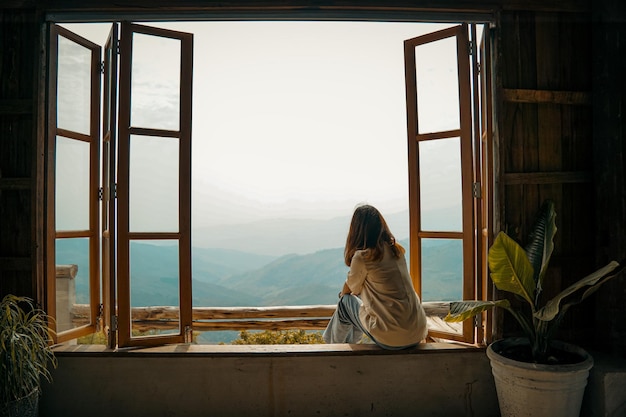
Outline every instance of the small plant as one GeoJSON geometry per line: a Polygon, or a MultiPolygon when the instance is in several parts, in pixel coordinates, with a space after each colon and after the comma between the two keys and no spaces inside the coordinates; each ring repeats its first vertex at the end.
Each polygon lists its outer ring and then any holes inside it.
{"type": "Polygon", "coordinates": [[[544,304],[540,303],[545,275],[554,248],[553,239],[557,230],[555,222],[556,215],[553,201],[547,200],[542,206],[530,238],[530,242],[524,249],[504,232],[500,232],[489,250],[488,261],[493,283],[499,290],[512,293],[530,308],[514,308],[508,299],[493,301],[460,301],[450,303],[450,311],[445,320],[451,322],[463,321],[493,307],[502,307],[516,319],[530,343],[532,359],[538,363],[547,363],[550,344],[563,317],[570,307],[581,302],[596,291],[600,286],[618,274],[615,270],[621,265],[614,261],[573,284],[544,304]]]}
{"type": "Polygon", "coordinates": [[[11,404],[34,393],[39,396],[41,377],[51,382],[51,375],[47,364],[56,367],[57,362],[50,345],[51,340],[48,325],[49,316],[42,310],[35,308],[32,300],[26,297],[19,297],[12,295],[6,295],[0,303],[0,413],[11,404]]]}
{"type": "Polygon", "coordinates": [[[238,345],[263,344],[319,344],[324,343],[321,332],[316,332],[308,333],[303,330],[267,331],[251,333],[245,330],[240,332],[239,339],[234,340],[231,344],[238,345]]]}

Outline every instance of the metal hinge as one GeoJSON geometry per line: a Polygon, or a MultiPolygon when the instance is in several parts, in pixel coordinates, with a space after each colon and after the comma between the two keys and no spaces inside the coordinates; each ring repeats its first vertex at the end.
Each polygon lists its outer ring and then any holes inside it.
{"type": "Polygon", "coordinates": [[[111,318],[111,331],[114,332],[118,330],[118,316],[114,315],[112,315],[111,318]]]}
{"type": "Polygon", "coordinates": [[[105,65],[104,61],[101,61],[100,66],[100,73],[103,74],[105,73],[105,65]]]}
{"type": "Polygon", "coordinates": [[[116,199],[117,199],[117,184],[116,182],[113,186],[113,198],[116,199]]]}
{"type": "Polygon", "coordinates": [[[192,343],[192,339],[193,333],[191,326],[187,325],[185,328],[184,342],[187,343],[192,343]]]}
{"type": "Polygon", "coordinates": [[[469,49],[469,54],[470,56],[474,55],[475,43],[474,41],[469,41],[469,45],[468,43],[469,49]]]}
{"type": "Polygon", "coordinates": [[[482,315],[480,314],[478,314],[474,316],[474,327],[477,328],[481,328],[482,326],[482,315]]]}
{"type": "Polygon", "coordinates": [[[104,191],[103,187],[99,187],[98,192],[98,200],[101,201],[103,200],[104,191]]]}
{"type": "Polygon", "coordinates": [[[479,182],[475,182],[472,185],[473,198],[481,198],[481,187],[479,182]]]}

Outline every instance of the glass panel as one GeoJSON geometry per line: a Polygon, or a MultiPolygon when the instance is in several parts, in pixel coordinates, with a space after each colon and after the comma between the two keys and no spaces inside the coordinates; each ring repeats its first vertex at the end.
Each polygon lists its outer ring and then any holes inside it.
{"type": "Polygon", "coordinates": [[[171,130],[179,131],[180,73],[181,47],[180,40],[135,33],[133,39],[131,102],[131,126],[136,127],[171,130]],[[160,57],[167,57],[167,59],[158,59],[156,53],[160,57]]]}
{"type": "Polygon", "coordinates": [[[55,187],[55,214],[56,230],[89,230],[89,195],[90,165],[90,143],[57,136],[56,148],[55,187]]]}
{"type": "Polygon", "coordinates": [[[129,177],[130,232],[178,232],[179,210],[179,140],[174,138],[163,138],[132,135],[130,141],[130,171],[129,177]]]}
{"type": "Polygon", "coordinates": [[[417,99],[418,133],[427,133],[459,129],[460,125],[458,77],[456,38],[452,37],[417,46],[415,51],[417,88],[417,99]]]}
{"type": "MultiPolygon", "coordinates": [[[[463,299],[462,289],[463,287],[463,243],[461,239],[422,239],[422,297],[423,301],[454,301],[463,299]]],[[[459,333],[461,330],[461,326],[459,326],[459,333]]]]}
{"type": "Polygon", "coordinates": [[[462,231],[461,159],[460,138],[451,138],[423,141],[419,142],[419,162],[421,213],[421,227],[423,231],[462,231]]]}
{"type": "Polygon", "coordinates": [[[59,43],[57,105],[57,127],[68,130],[89,135],[90,131],[91,73],[91,50],[77,44],[66,38],[59,36],[59,43]]]}
{"type": "MultiPolygon", "coordinates": [[[[133,309],[141,307],[162,306],[180,307],[179,298],[179,245],[177,240],[143,240],[130,242],[130,304],[133,309]]],[[[131,312],[132,331],[133,337],[172,334],[179,333],[180,323],[180,316],[178,310],[172,313],[172,317],[166,317],[171,323],[171,327],[157,329],[145,324],[145,318],[136,310],[131,312]],[[141,318],[141,325],[136,321],[141,318]]],[[[158,318],[163,318],[161,313],[158,318]]]]}
{"type": "Polygon", "coordinates": [[[64,331],[89,324],[90,320],[90,287],[89,242],[89,238],[69,238],[65,239],[56,239],[56,323],[58,332],[64,331]]]}

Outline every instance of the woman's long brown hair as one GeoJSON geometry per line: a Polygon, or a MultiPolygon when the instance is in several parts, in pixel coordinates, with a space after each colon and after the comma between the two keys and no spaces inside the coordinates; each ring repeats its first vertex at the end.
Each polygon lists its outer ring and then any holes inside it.
{"type": "Polygon", "coordinates": [[[391,247],[394,257],[398,258],[404,253],[404,249],[397,243],[381,213],[374,207],[370,205],[361,205],[354,210],[347,238],[344,252],[345,264],[350,267],[352,258],[357,250],[362,250],[369,249],[367,256],[368,260],[378,261],[382,259],[384,254],[384,247],[387,245],[391,247]]]}

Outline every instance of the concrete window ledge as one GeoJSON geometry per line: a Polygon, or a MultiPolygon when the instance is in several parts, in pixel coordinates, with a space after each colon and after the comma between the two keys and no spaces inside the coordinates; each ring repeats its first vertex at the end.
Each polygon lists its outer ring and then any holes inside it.
{"type": "Polygon", "coordinates": [[[461,351],[475,351],[484,352],[485,348],[459,343],[424,343],[410,349],[396,350],[385,350],[373,344],[304,344],[282,345],[216,345],[194,344],[176,344],[153,347],[120,348],[115,350],[111,350],[102,345],[75,345],[67,344],[59,345],[54,348],[55,354],[60,357],[77,356],[106,356],[117,357],[128,355],[133,357],[145,355],[150,356],[160,355],[166,356],[230,356],[313,356],[372,355],[403,355],[445,353],[457,353],[461,351]]]}
{"type": "Polygon", "coordinates": [[[53,371],[53,383],[44,385],[40,408],[40,416],[163,416],[447,416],[499,416],[497,398],[489,362],[483,349],[455,344],[428,343],[409,350],[386,351],[373,345],[178,345],[111,351],[102,346],[72,345],[55,347],[59,367],[53,371]]]}

